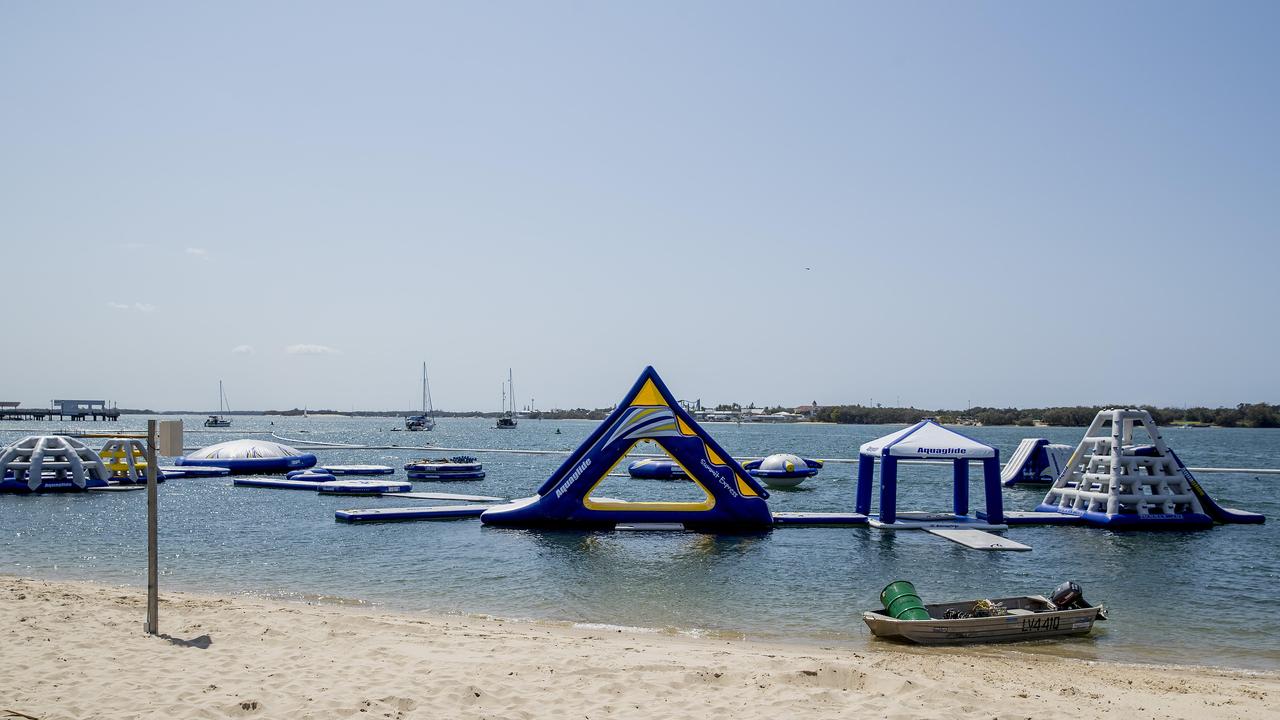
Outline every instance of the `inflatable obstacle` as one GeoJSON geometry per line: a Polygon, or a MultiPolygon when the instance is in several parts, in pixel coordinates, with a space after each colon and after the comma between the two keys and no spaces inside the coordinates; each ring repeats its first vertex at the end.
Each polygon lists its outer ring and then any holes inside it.
{"type": "Polygon", "coordinates": [[[408,482],[389,480],[355,479],[343,479],[320,483],[316,490],[322,494],[365,495],[378,495],[386,493],[392,493],[407,492],[412,490],[412,485],[408,482]]]}
{"type": "Polygon", "coordinates": [[[232,474],[283,473],[292,470],[309,468],[317,464],[316,456],[276,442],[254,439],[243,439],[220,443],[203,448],[176,460],[177,466],[209,466],[227,468],[232,474]]]}
{"type": "MultiPolygon", "coordinates": [[[[107,440],[98,454],[111,476],[112,481],[123,484],[142,484],[147,482],[147,465],[145,447],[141,441],[136,439],[115,438],[107,440]]],[[[164,472],[157,467],[157,479],[164,478],[164,472]]]]}
{"type": "Polygon", "coordinates": [[[72,492],[104,487],[109,484],[110,473],[98,455],[80,440],[62,436],[27,436],[0,450],[0,492],[21,493],[44,492],[72,492]]]}
{"type": "Polygon", "coordinates": [[[823,466],[823,461],[803,458],[790,453],[780,453],[747,462],[743,466],[751,475],[764,481],[769,487],[780,488],[795,487],[808,478],[816,475],[823,466]]]}
{"type": "Polygon", "coordinates": [[[1067,466],[1035,510],[1077,516],[1090,524],[1120,529],[1192,529],[1212,526],[1214,522],[1233,523],[1260,523],[1265,519],[1259,514],[1223,508],[1212,500],[1177,456],[1167,446],[1150,414],[1141,409],[1109,409],[1098,413],[1068,461],[1067,466]],[[1136,431],[1143,431],[1149,443],[1140,443],[1136,431]]]}
{"type": "Polygon", "coordinates": [[[1020,443],[1002,470],[1001,481],[1004,486],[1013,487],[1017,485],[1052,484],[1065,467],[1073,449],[1072,445],[1052,444],[1045,438],[1024,438],[1020,443]]]}
{"type": "Polygon", "coordinates": [[[613,528],[619,524],[680,523],[685,529],[714,532],[755,532],[770,529],[774,522],[766,501],[768,493],[679,405],[652,367],[647,367],[611,415],[581,444],[538,490],[535,496],[487,509],[480,518],[487,525],[551,528],[613,528]],[[593,497],[593,491],[620,464],[635,445],[646,440],[654,442],[672,458],[705,495],[700,502],[637,502],[593,497]]]}
{"type": "Polygon", "coordinates": [[[688,478],[683,469],[675,461],[651,458],[646,458],[629,463],[628,472],[631,477],[638,479],[673,480],[684,480],[688,478]]]}
{"type": "Polygon", "coordinates": [[[482,464],[473,456],[460,455],[449,458],[422,459],[411,461],[403,466],[411,480],[479,480],[485,477],[482,464]]]}

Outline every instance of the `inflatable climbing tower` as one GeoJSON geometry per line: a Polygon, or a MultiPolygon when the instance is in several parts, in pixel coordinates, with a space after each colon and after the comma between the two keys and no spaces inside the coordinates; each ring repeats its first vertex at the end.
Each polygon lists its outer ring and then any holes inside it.
{"type": "Polygon", "coordinates": [[[1150,414],[1140,409],[1111,409],[1099,412],[1037,510],[1077,515],[1092,524],[1123,528],[1182,527],[1207,527],[1215,522],[1201,502],[1202,491],[1166,444],[1150,414]]]}

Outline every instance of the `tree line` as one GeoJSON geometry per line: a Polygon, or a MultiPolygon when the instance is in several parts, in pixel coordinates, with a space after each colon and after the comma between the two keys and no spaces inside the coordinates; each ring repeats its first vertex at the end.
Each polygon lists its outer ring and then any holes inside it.
{"type": "MultiPolygon", "coordinates": [[[[1089,425],[1100,410],[1117,407],[1135,407],[1130,405],[1085,406],[1038,408],[1029,409],[976,407],[965,410],[939,410],[929,411],[912,408],[891,408],[856,405],[819,407],[815,420],[845,424],[889,424],[914,423],[925,417],[933,417],[944,423],[980,423],[984,425],[1008,425],[1031,426],[1036,424],[1076,427],[1089,425]]],[[[1280,405],[1260,403],[1243,403],[1231,408],[1162,408],[1146,405],[1136,406],[1148,411],[1159,425],[1195,425],[1229,427],[1280,428],[1280,405]]]]}

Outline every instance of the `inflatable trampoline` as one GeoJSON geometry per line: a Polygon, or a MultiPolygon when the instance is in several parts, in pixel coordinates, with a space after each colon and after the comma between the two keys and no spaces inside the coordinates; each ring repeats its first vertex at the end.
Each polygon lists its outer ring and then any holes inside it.
{"type": "Polygon", "coordinates": [[[638,479],[677,480],[688,480],[688,475],[681,466],[672,460],[646,458],[631,463],[628,467],[628,472],[631,477],[638,479]]]}
{"type": "Polygon", "coordinates": [[[220,443],[203,448],[177,460],[177,466],[209,466],[227,468],[232,474],[277,473],[313,467],[317,461],[316,456],[276,442],[257,439],[243,439],[220,443]]]}
{"type": "Polygon", "coordinates": [[[404,466],[409,478],[417,480],[477,480],[485,478],[485,473],[482,468],[482,464],[473,457],[460,455],[449,458],[426,459],[414,460],[404,466]]]}
{"type": "Polygon", "coordinates": [[[751,475],[762,480],[768,487],[783,488],[795,487],[808,478],[816,475],[823,466],[822,461],[810,459],[787,453],[771,454],[764,458],[747,462],[743,466],[751,475]]]}
{"type": "Polygon", "coordinates": [[[326,465],[317,469],[330,473],[336,476],[368,476],[394,474],[394,468],[383,465],[326,465]]]}

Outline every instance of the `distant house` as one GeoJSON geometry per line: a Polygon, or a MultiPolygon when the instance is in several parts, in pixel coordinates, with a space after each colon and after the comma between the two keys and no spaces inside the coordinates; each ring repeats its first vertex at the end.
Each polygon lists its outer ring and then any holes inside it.
{"type": "Polygon", "coordinates": [[[803,415],[810,419],[814,418],[820,410],[824,409],[827,406],[820,406],[815,400],[809,404],[797,406],[793,409],[794,414],[803,415]]]}

